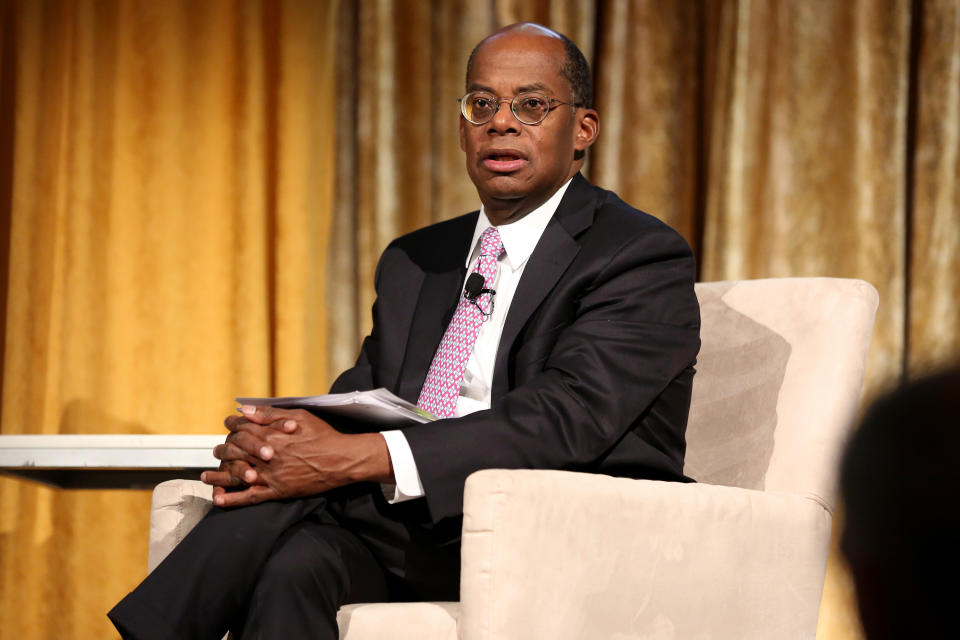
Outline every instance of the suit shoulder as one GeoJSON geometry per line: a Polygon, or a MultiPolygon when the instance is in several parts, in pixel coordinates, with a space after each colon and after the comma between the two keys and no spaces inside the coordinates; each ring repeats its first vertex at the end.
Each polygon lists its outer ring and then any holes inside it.
{"type": "Polygon", "coordinates": [[[449,219],[434,223],[407,233],[397,238],[390,243],[389,247],[410,248],[436,243],[450,242],[452,238],[459,238],[465,235],[472,237],[479,211],[475,211],[449,219]]]}
{"type": "Polygon", "coordinates": [[[665,222],[655,216],[627,204],[616,193],[594,186],[598,202],[591,233],[602,236],[615,244],[627,244],[639,241],[646,243],[651,242],[676,252],[692,254],[692,250],[682,235],[665,222]]]}
{"type": "Polygon", "coordinates": [[[478,212],[473,212],[447,220],[432,224],[408,233],[393,240],[384,251],[380,263],[394,263],[408,261],[427,271],[439,271],[452,268],[464,260],[475,228],[478,212]]]}

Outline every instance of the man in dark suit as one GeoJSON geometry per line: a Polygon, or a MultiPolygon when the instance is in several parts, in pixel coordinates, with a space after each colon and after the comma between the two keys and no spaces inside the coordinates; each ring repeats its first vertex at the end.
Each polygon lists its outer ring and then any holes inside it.
{"type": "Polygon", "coordinates": [[[355,601],[458,598],[459,544],[464,482],[471,472],[486,468],[540,468],[577,470],[631,477],[683,480],[684,433],[699,337],[699,308],[693,291],[694,263],[689,247],[672,229],[587,182],[579,173],[586,152],[599,134],[599,117],[591,107],[590,73],[580,51],[567,38],[534,24],[508,26],[479,44],[467,65],[467,93],[461,100],[460,143],[483,210],[425,228],[394,241],[383,254],[377,271],[373,329],[355,366],[338,377],[332,392],[385,387],[444,419],[380,434],[361,429],[340,430],[310,413],[251,406],[225,421],[232,434],[215,450],[221,469],[203,476],[214,487],[215,508],[153,573],[109,614],[125,638],[216,638],[229,626],[239,638],[336,637],[336,608],[355,601]]]}

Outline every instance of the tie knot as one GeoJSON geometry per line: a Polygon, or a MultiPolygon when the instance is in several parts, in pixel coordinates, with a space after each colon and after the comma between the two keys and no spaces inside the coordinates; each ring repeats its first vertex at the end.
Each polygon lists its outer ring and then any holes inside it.
{"type": "Polygon", "coordinates": [[[503,244],[498,231],[496,227],[488,227],[483,233],[481,237],[481,255],[490,255],[498,258],[504,252],[503,244]]]}

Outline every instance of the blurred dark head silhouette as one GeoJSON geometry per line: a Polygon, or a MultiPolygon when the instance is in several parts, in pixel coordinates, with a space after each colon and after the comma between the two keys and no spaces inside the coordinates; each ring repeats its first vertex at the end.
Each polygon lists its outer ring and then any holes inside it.
{"type": "Polygon", "coordinates": [[[846,509],[842,547],[852,569],[864,631],[870,640],[889,638],[956,638],[960,624],[955,613],[960,595],[960,484],[957,480],[960,457],[960,369],[953,369],[912,382],[874,402],[848,444],[841,468],[841,491],[846,509]]]}

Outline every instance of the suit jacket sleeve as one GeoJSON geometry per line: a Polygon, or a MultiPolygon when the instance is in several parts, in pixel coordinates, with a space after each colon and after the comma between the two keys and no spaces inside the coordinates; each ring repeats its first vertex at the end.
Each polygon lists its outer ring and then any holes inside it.
{"type": "MultiPolygon", "coordinates": [[[[482,468],[532,468],[581,470],[640,477],[683,480],[684,433],[695,359],[699,346],[699,309],[693,289],[695,266],[690,248],[676,232],[652,218],[620,204],[599,212],[595,223],[577,238],[579,253],[512,345],[500,345],[508,350],[508,392],[494,399],[491,409],[466,416],[403,429],[415,457],[433,521],[461,514],[464,482],[469,474],[482,468]]],[[[523,277],[536,277],[529,263],[523,277]]]]}

